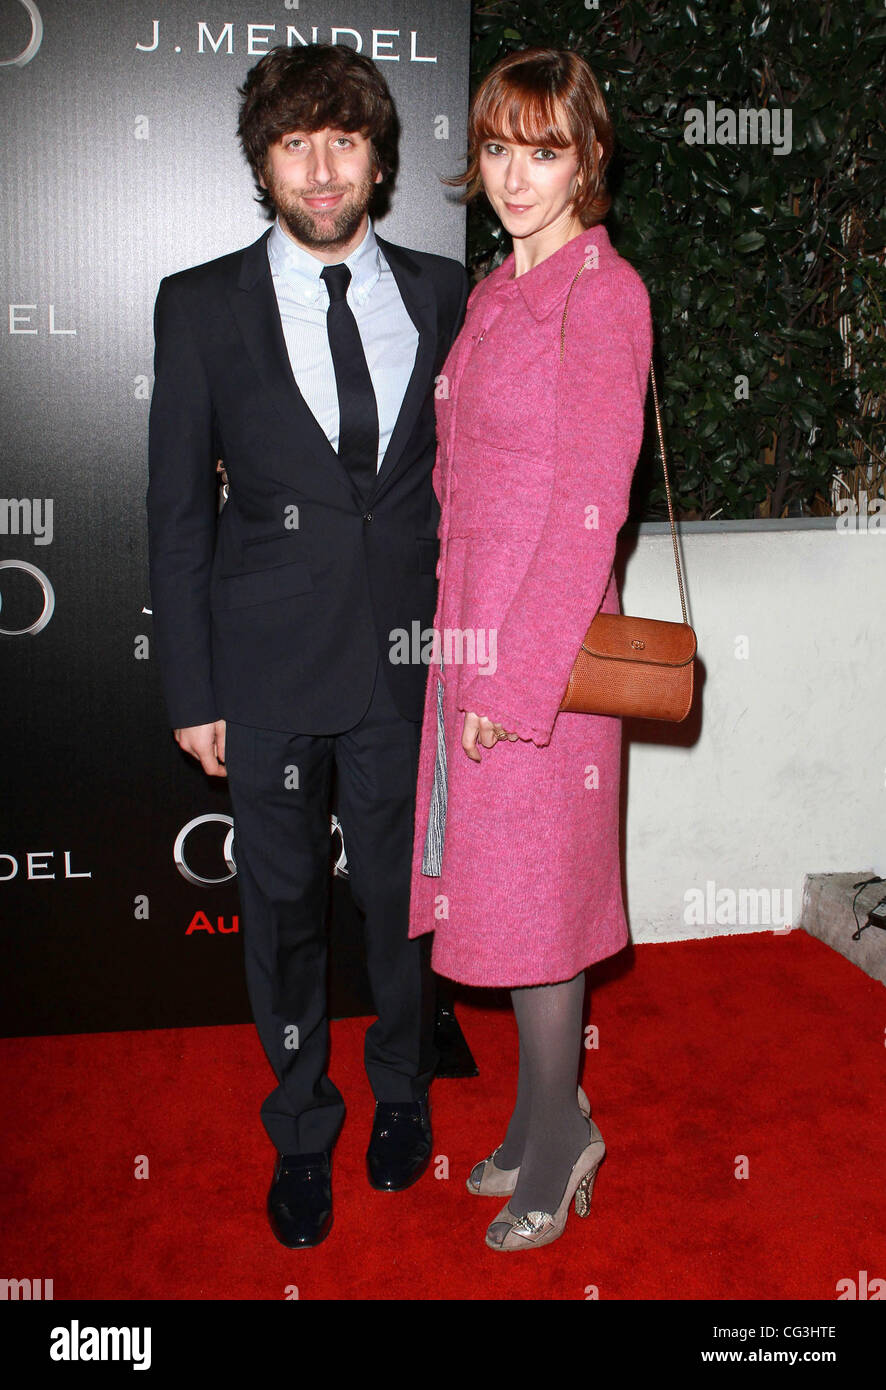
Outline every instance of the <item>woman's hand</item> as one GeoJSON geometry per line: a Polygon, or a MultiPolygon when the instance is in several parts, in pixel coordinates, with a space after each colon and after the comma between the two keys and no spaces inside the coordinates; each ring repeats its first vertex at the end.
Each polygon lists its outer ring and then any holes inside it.
{"type": "Polygon", "coordinates": [[[478,743],[487,748],[491,748],[503,738],[515,742],[519,736],[515,733],[509,733],[498,722],[471,712],[466,712],[464,722],[462,737],[462,747],[468,757],[477,762],[482,761],[477,747],[478,743]]]}

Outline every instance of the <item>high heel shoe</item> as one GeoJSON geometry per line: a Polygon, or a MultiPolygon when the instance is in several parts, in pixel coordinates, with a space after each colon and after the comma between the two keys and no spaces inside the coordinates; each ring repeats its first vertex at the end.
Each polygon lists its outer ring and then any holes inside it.
{"type": "MultiPolygon", "coordinates": [[[[475,1165],[465,1184],[469,1192],[476,1195],[487,1195],[496,1196],[509,1195],[514,1192],[519,1174],[519,1165],[513,1169],[501,1169],[494,1164],[495,1157],[502,1146],[500,1146],[488,1157],[482,1161],[482,1171],[478,1180],[474,1182],[474,1174],[480,1164],[475,1165]]],[[[590,1119],[590,1103],[582,1088],[578,1087],[577,1093],[579,1106],[586,1119],[590,1119]]]]}
{"type": "Polygon", "coordinates": [[[593,1121],[589,1119],[590,1141],[574,1164],[561,1201],[555,1213],[532,1211],[516,1217],[506,1204],[487,1230],[486,1243],[491,1249],[502,1251],[524,1250],[547,1244],[559,1238],[565,1228],[569,1205],[574,1197],[576,1214],[583,1218],[589,1214],[593,1188],[597,1172],[605,1154],[605,1145],[599,1130],[593,1121]],[[505,1222],[509,1227],[501,1241],[490,1237],[493,1227],[505,1222]]]}

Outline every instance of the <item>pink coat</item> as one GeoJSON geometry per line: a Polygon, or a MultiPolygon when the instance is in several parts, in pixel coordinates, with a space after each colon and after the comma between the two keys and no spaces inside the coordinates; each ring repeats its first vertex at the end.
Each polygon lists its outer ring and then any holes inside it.
{"type": "Polygon", "coordinates": [[[467,984],[512,987],[556,982],[621,949],[627,941],[619,860],[620,719],[557,713],[583,635],[596,611],[620,611],[612,567],[616,538],[627,514],[631,481],[640,446],[651,345],[649,298],[640,277],[613,249],[603,226],[584,231],[530,271],[513,279],[513,254],[472,291],[462,332],[450,352],[437,392],[438,453],[433,482],[441,502],[439,596],[435,622],[443,658],[444,721],[448,766],[448,801],[441,877],[420,872],[436,750],[438,662],[431,663],[422,729],[409,935],[435,932],[431,964],[437,972],[467,984]],[[460,748],[464,710],[489,716],[520,736],[519,742],[500,741],[473,763],[460,748]],[[563,361],[559,361],[562,311],[573,275],[588,260],[570,298],[563,361]]]}

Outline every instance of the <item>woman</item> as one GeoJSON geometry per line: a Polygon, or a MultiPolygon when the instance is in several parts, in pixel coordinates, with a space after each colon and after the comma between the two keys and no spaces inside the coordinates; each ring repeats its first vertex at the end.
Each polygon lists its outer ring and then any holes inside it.
{"type": "Polygon", "coordinates": [[[610,204],[603,178],[614,140],[602,93],[588,65],[574,53],[536,48],[508,55],[494,66],[472,100],[469,132],[466,198],[483,191],[512,239],[513,251],[471,293],[463,329],[449,356],[438,393],[438,457],[434,478],[441,508],[437,658],[430,668],[420,758],[410,935],[434,931],[433,969],[467,985],[510,986],[520,1035],[517,1100],[502,1145],[470,1173],[469,1191],[510,1197],[487,1231],[487,1245],[506,1252],[545,1244],[561,1235],[571,1200],[584,1216],[604,1145],[577,1081],[586,966],[620,950],[627,941],[619,868],[620,719],[557,713],[582,638],[597,611],[620,611],[612,564],[641,440],[651,338],[648,296],[637,274],[612,248],[601,220],[610,204]]]}

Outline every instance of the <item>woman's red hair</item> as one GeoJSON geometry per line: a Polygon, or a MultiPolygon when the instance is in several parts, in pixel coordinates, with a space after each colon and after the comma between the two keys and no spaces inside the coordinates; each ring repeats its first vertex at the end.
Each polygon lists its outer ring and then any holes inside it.
{"type": "Polygon", "coordinates": [[[479,164],[480,148],[485,140],[499,139],[548,148],[576,147],[580,182],[573,201],[575,212],[585,228],[603,221],[611,201],[603,179],[614,145],[613,129],[600,86],[586,61],[574,52],[545,48],[534,48],[510,53],[499,60],[482,81],[471,101],[468,130],[468,165],[464,174],[444,181],[453,185],[465,184],[464,202],[472,200],[483,188],[479,164]]]}

